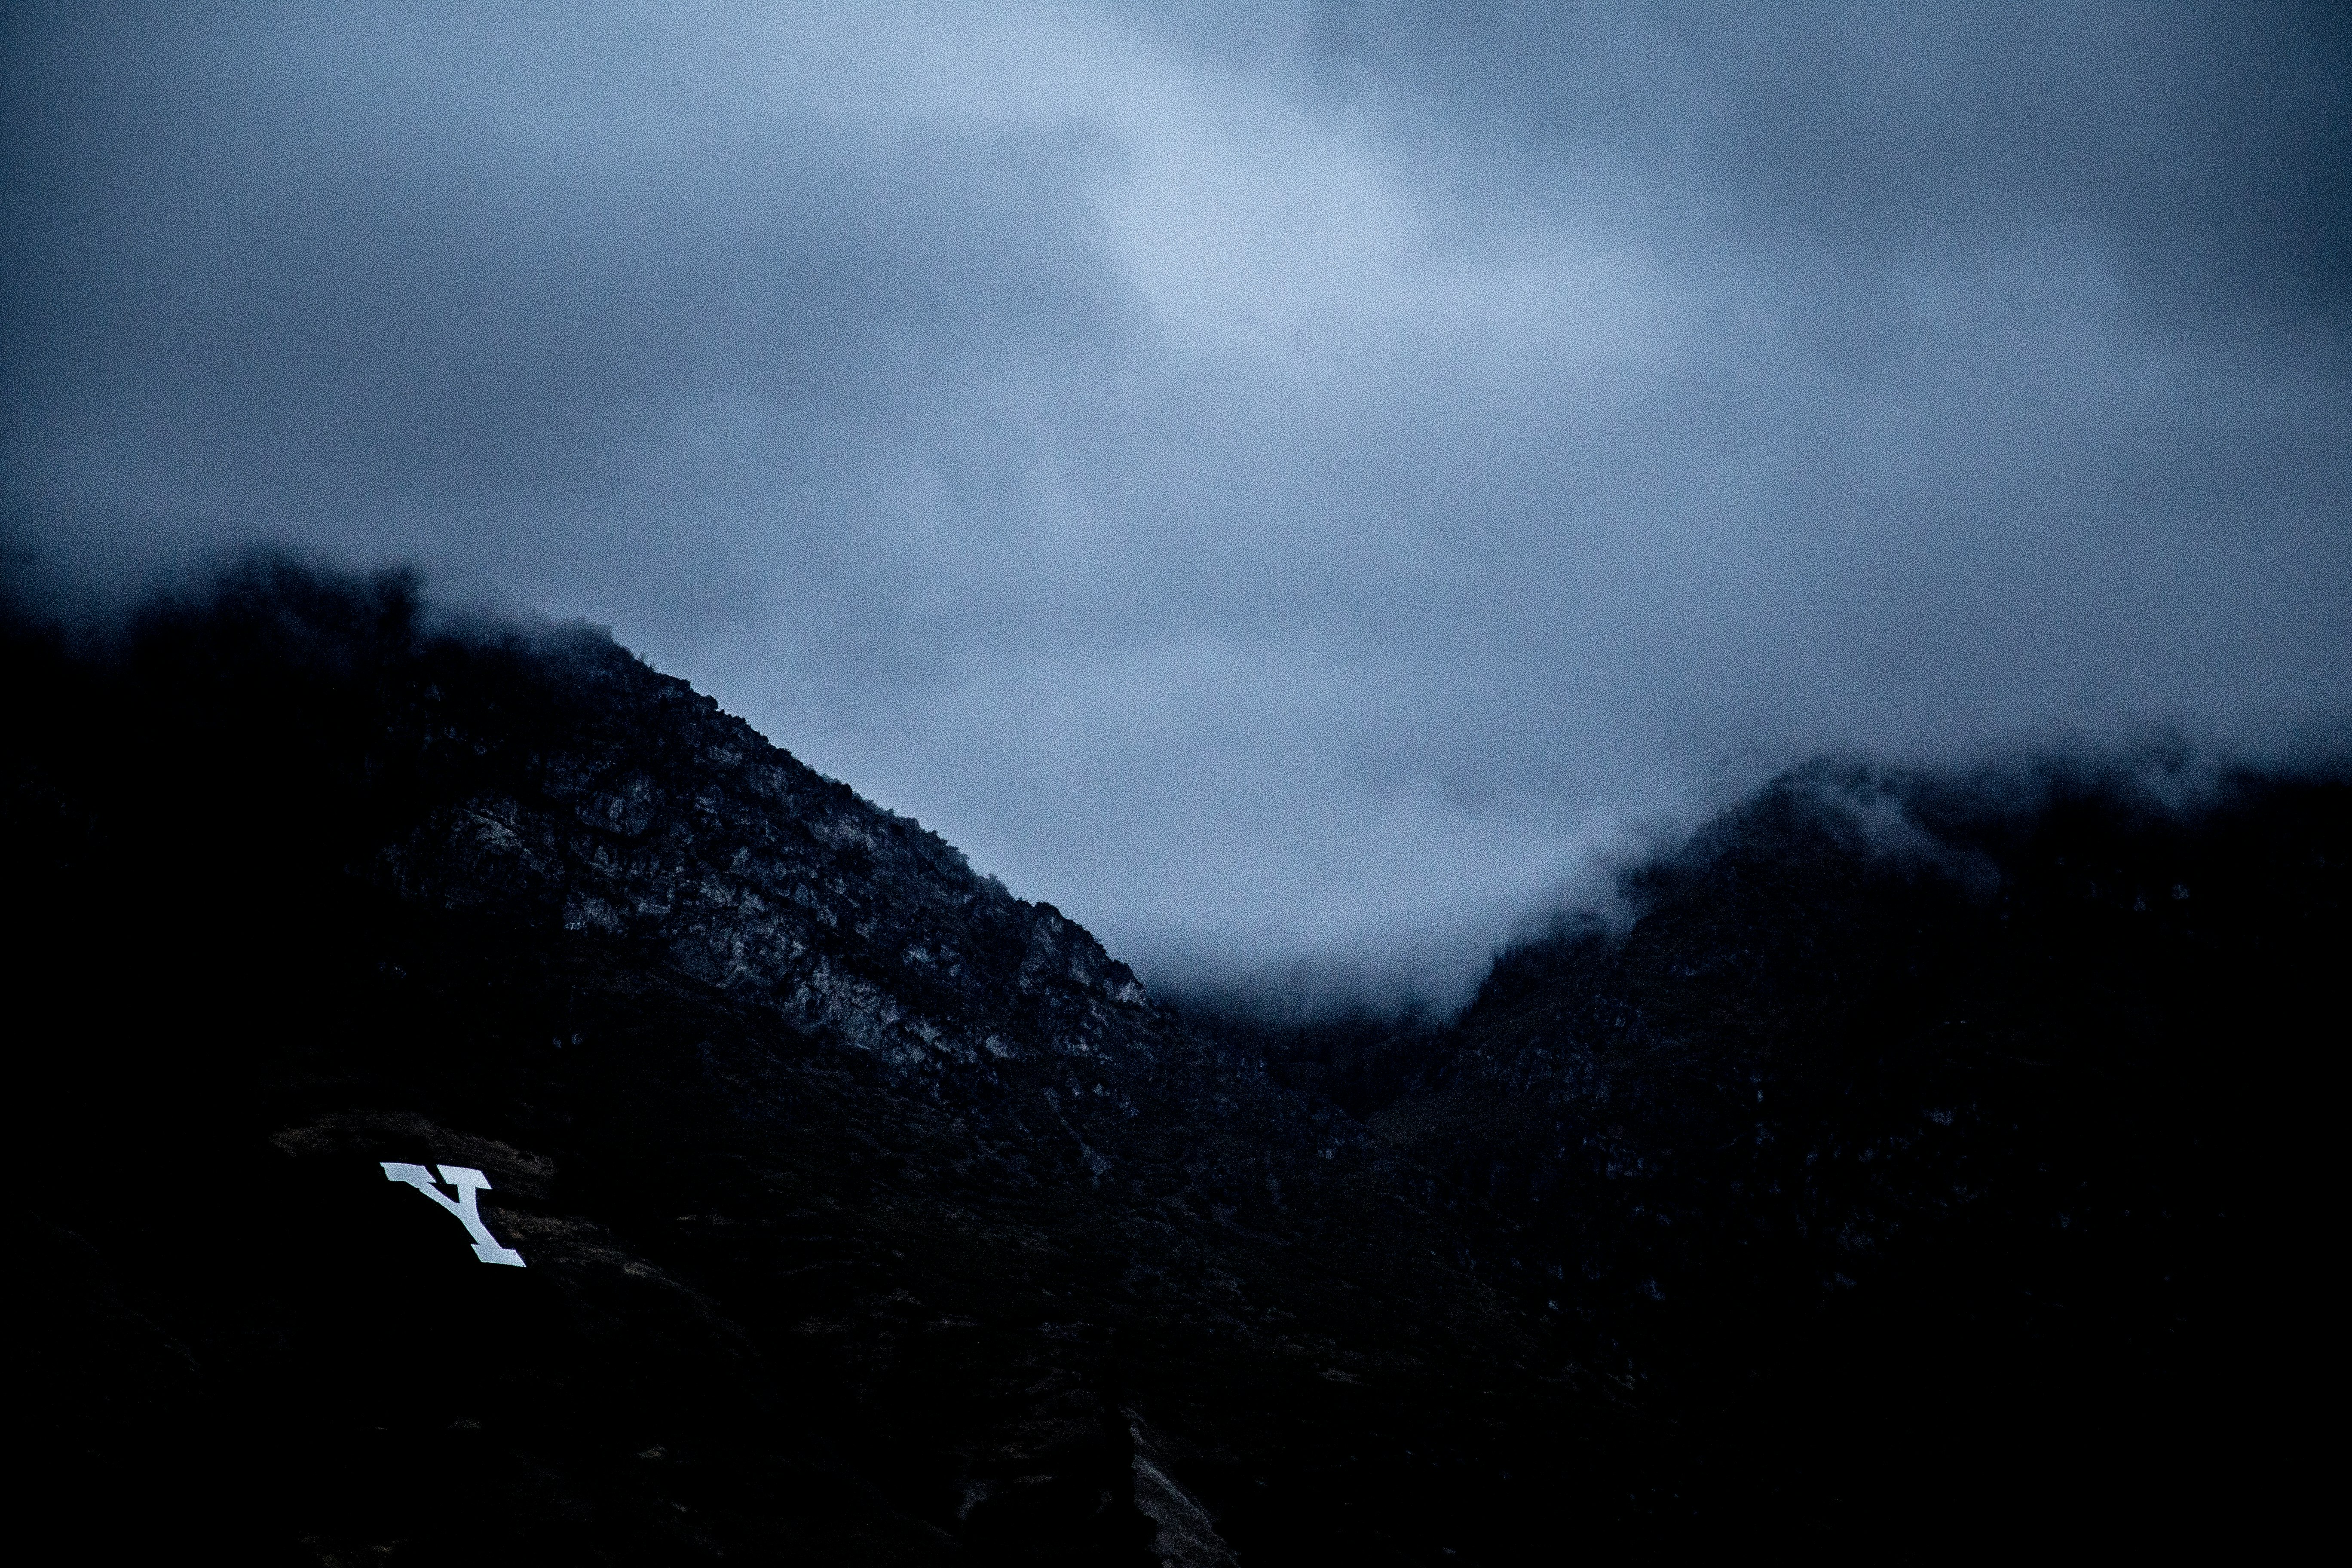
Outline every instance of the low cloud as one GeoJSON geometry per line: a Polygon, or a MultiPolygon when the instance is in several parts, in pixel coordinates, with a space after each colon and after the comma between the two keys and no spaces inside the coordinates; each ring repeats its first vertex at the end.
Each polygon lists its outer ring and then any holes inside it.
{"type": "Polygon", "coordinates": [[[1804,7],[1729,21],[1715,7],[1113,7],[1013,5],[499,9],[16,7],[6,37],[0,478],[14,528],[61,578],[115,584],[236,541],[287,541],[357,564],[415,559],[449,593],[596,619],[823,769],[940,830],[1025,895],[1055,900],[1163,984],[1315,970],[1361,986],[1457,990],[1488,948],[1612,847],[1823,747],[1927,759],[2167,722],[2215,745],[2282,748],[2352,710],[2347,26],[2323,6],[1804,7]]]}

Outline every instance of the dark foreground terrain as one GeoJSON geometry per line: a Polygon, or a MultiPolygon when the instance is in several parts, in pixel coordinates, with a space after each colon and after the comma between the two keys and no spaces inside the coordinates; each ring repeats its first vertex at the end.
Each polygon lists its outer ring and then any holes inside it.
{"type": "Polygon", "coordinates": [[[940,839],[814,773],[593,631],[436,626],[402,579],[347,583],[264,563],[94,648],[15,622],[5,687],[14,1252],[29,1313],[16,1380],[30,1510],[88,1561],[177,1560],[201,1545],[261,1563],[1530,1563],[1710,1540],[1901,1559],[1998,1544],[2243,1537],[2294,1511],[2308,1485],[2273,1436],[2320,1388],[2303,1324],[2326,1245],[2290,1215],[2319,1179],[2309,1111],[2340,1035],[2352,797],[2339,782],[2042,769],[1957,781],[1825,768],[1786,778],[1629,879],[1630,930],[1575,927],[1502,955],[1475,1005],[1442,1027],[1268,1031],[1160,1007],[1082,929],[976,873],[940,839]],[[484,1266],[457,1221],[381,1170],[384,1161],[478,1169],[482,1219],[525,1268],[484,1266]]]}

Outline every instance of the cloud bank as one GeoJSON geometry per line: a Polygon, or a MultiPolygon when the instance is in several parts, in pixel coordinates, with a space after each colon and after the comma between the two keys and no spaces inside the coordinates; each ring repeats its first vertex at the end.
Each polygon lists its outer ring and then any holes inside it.
{"type": "Polygon", "coordinates": [[[2218,744],[2273,749],[2352,711],[2352,26],[2328,5],[1814,5],[1735,16],[1704,5],[378,7],[14,7],[5,18],[0,502],[51,575],[99,593],[239,540],[288,542],[353,563],[416,560],[450,592],[600,621],[822,769],[938,829],[1026,896],[1054,900],[1162,984],[1323,967],[1447,990],[1598,850],[1822,747],[1932,759],[2038,738],[2169,724],[2218,744]]]}

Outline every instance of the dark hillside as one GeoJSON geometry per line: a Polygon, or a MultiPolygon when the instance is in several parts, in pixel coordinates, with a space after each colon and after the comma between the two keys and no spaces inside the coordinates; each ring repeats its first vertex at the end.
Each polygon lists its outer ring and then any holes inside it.
{"type": "Polygon", "coordinates": [[[34,1330],[19,1341],[32,1493],[94,1561],[157,1559],[217,1542],[252,1563],[1516,1563],[1705,1533],[1884,1558],[2053,1527],[2173,1535],[2252,1505],[2228,1459],[2263,1447],[2262,1384],[2292,1376],[2299,1259],[2252,1228],[2310,1187],[2297,1114],[2339,1005],[2350,810],[2340,784],[2239,778],[2194,810],[2164,808],[2126,782],[2051,773],[2025,791],[1855,773],[1788,778],[1636,879],[1643,916],[1622,940],[1580,931],[1507,954],[1464,1018],[1399,1033],[1348,1019],[1278,1034],[1180,1019],[1056,910],[1019,900],[934,836],[856,797],[593,631],[443,626],[400,577],[353,583],[260,562],[91,649],[22,621],[9,626],[0,853],[11,901],[13,1226],[34,1330]],[[384,1162],[481,1172],[480,1220],[526,1267],[485,1266],[458,1221],[383,1172],[384,1162]]]}
{"type": "Polygon", "coordinates": [[[1614,1363],[1690,1425],[1694,1452],[1762,1517],[1937,1516],[1967,1497],[1979,1521],[2056,1515],[2228,1528],[2291,1498],[2294,1486],[2265,1458],[2276,1381],[2299,1377],[2300,1251],[2273,1227],[2316,1173],[2302,1110],[2336,1035],[2352,878],[2352,790],[2334,782],[2231,777],[2194,809],[2166,809],[2129,777],[2053,767],[2029,781],[1944,781],[1822,769],[1787,778],[1630,882],[1644,912],[1622,942],[1579,930],[1507,953],[1457,1026],[1411,1048],[1433,1067],[1369,1119],[1388,1140],[1521,1225],[1512,1266],[1539,1272],[1588,1332],[1594,1364],[1614,1363]]]}
{"type": "Polygon", "coordinates": [[[90,1557],[227,1534],[255,1561],[459,1561],[1218,1562],[1233,1542],[1355,1542],[1372,1562],[1473,1548],[1494,1452],[1541,1406],[1549,1449],[1575,1448],[1614,1415],[1575,1395],[1538,1312],[1458,1267],[1454,1229],[1403,1187],[1361,1129],[1269,1086],[1258,1061],[1172,1026],[1082,929],[974,874],[947,845],[819,776],[593,632],[434,631],[404,581],[347,584],[263,563],[203,601],[157,610],[102,657],[20,627],[9,645],[5,828],[18,1158],[47,1177],[20,1187],[15,1218],[41,1328],[26,1349],[40,1489],[88,1534],[90,1557]],[[379,1169],[385,1160],[480,1170],[484,1220],[525,1268],[481,1267],[457,1222],[379,1169]]]}

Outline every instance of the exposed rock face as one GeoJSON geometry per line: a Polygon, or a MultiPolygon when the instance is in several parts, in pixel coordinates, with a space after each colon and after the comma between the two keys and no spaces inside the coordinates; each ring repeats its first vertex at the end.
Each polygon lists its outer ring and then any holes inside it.
{"type": "Polygon", "coordinates": [[[818,775],[680,681],[661,676],[593,632],[564,629],[533,650],[541,668],[562,677],[540,693],[529,748],[517,745],[512,713],[453,698],[428,677],[388,719],[384,746],[411,748],[410,765],[464,781],[378,857],[379,871],[406,898],[499,911],[647,944],[683,973],[910,1071],[1028,1053],[1149,1055],[1147,997],[1130,971],[1054,909],[1020,901],[934,835],[818,775]]]}
{"type": "Polygon", "coordinates": [[[1218,1533],[1210,1512],[1173,1478],[1178,1467],[1163,1436],[1130,1412],[1130,1437],[1134,1444],[1134,1490],[1137,1508],[1154,1522],[1153,1547],[1168,1568],[1237,1568],[1237,1561],[1227,1542],[1218,1533]]]}

